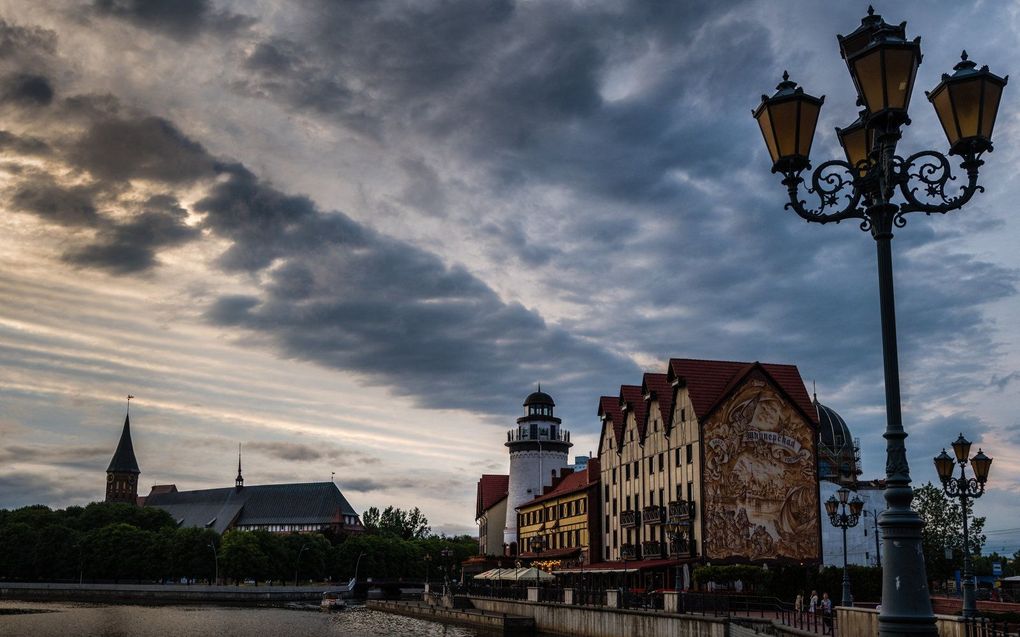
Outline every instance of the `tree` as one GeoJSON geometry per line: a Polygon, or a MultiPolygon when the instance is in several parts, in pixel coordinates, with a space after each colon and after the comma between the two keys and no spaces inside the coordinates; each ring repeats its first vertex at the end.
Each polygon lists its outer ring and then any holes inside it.
{"type": "MultiPolygon", "coordinates": [[[[913,509],[918,512],[925,524],[922,534],[923,549],[929,577],[943,579],[949,577],[956,568],[962,564],[946,557],[947,550],[954,554],[963,552],[963,513],[958,499],[948,497],[942,489],[929,482],[914,490],[913,509]]],[[[986,540],[983,530],[985,517],[974,517],[972,507],[968,507],[968,521],[969,547],[972,555],[979,555],[986,540]]]]}
{"type": "Polygon", "coordinates": [[[221,571],[239,582],[249,578],[254,579],[257,585],[258,580],[263,578],[269,567],[269,561],[261,546],[260,539],[255,533],[246,531],[232,530],[223,535],[222,540],[220,554],[221,571]]]}

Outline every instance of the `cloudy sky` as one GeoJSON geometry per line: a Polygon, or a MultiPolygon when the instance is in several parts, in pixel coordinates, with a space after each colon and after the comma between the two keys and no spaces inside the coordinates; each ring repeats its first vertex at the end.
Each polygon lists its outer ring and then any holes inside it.
{"type": "MultiPolygon", "coordinates": [[[[332,472],[354,506],[420,506],[440,531],[471,531],[478,474],[506,471],[504,434],[537,382],[552,394],[581,455],[597,447],[597,400],[676,356],[793,363],[862,440],[866,478],[882,475],[884,411],[873,240],[854,225],[810,226],[787,211],[750,111],[786,70],[811,93],[827,95],[813,151],[817,159],[839,155],[832,129],[856,118],[852,91],[834,36],[856,29],[867,3],[680,2],[390,1],[43,0],[0,5],[0,508],[42,502],[54,507],[100,499],[129,392],[141,483],[196,488],[230,485],[240,442],[248,483],[328,480],[332,472]]],[[[1020,157],[1018,100],[1009,86],[982,181],[988,188],[963,213],[911,220],[894,241],[905,420],[915,482],[935,479],[930,459],[962,430],[994,457],[991,491],[978,506],[992,530],[1020,527],[1010,504],[1020,493],[1020,339],[1015,165],[1020,157]]],[[[1016,73],[1020,16],[1016,4],[946,2],[876,7],[924,40],[913,117],[901,149],[945,148],[945,140],[923,95],[958,60],[961,48],[1000,74],[1016,73]]],[[[990,545],[1018,543],[1002,533],[990,545]]]]}

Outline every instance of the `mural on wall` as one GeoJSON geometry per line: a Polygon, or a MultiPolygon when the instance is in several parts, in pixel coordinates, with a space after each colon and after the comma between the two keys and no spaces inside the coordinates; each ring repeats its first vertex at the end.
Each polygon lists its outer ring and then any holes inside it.
{"type": "Polygon", "coordinates": [[[708,559],[745,558],[752,560],[784,558],[801,561],[818,559],[820,554],[819,517],[813,428],[795,408],[759,373],[753,375],[721,406],[704,426],[704,553],[708,559]]]}

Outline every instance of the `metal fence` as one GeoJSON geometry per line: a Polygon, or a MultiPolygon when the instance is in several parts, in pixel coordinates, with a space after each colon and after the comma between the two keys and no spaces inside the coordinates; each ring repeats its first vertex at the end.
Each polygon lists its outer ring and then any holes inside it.
{"type": "Polygon", "coordinates": [[[838,627],[839,616],[838,612],[818,610],[814,612],[782,608],[777,613],[777,619],[785,625],[802,630],[827,635],[835,634],[838,627]]]}
{"type": "Polygon", "coordinates": [[[1020,634],[1020,623],[1016,622],[1000,621],[991,618],[979,617],[963,619],[965,637],[1018,637],[1020,634]]]}

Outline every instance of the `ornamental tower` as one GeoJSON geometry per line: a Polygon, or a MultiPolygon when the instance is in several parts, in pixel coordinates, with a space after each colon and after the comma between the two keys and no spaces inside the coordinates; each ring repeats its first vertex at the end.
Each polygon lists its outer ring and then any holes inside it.
{"type": "Polygon", "coordinates": [[[524,402],[525,415],[517,419],[517,426],[508,431],[505,445],[509,448],[510,460],[506,521],[504,532],[504,543],[508,546],[510,555],[518,554],[517,546],[518,524],[516,508],[542,494],[544,487],[552,485],[552,478],[568,465],[568,452],[571,445],[569,433],[561,429],[561,419],[554,416],[555,404],[551,396],[541,391],[540,384],[538,390],[528,396],[524,402]]]}
{"type": "Polygon", "coordinates": [[[107,469],[106,502],[117,502],[133,504],[137,504],[137,482],[140,472],[133,448],[130,432],[129,413],[125,418],[120,440],[115,453],[107,469]]]}

